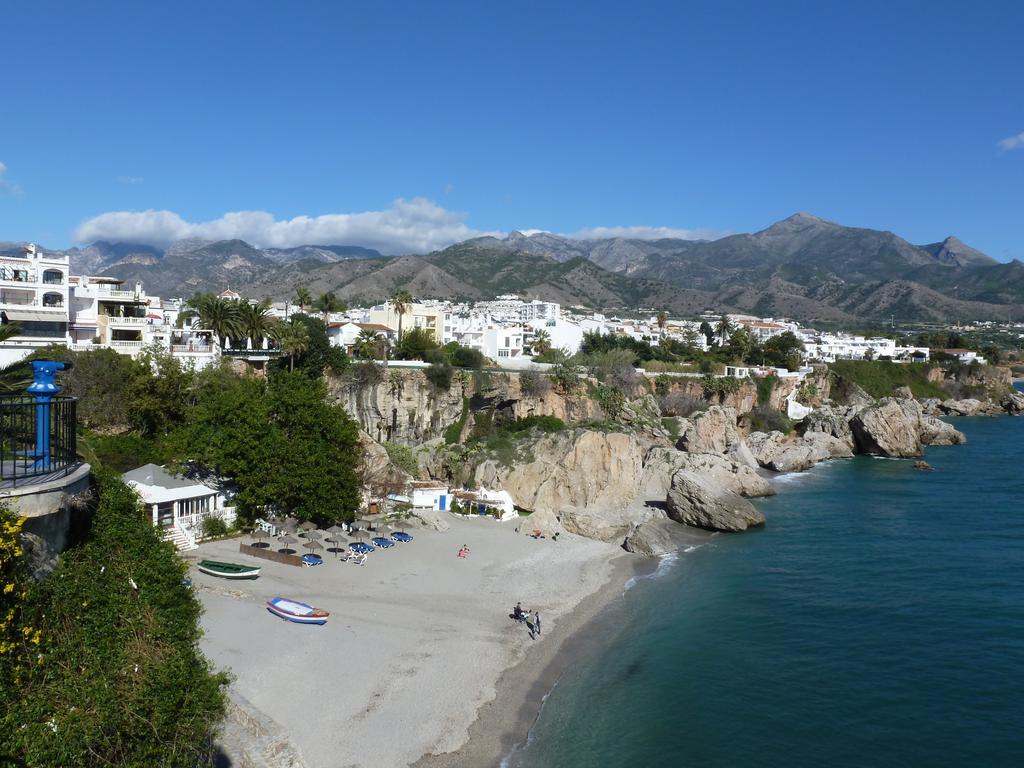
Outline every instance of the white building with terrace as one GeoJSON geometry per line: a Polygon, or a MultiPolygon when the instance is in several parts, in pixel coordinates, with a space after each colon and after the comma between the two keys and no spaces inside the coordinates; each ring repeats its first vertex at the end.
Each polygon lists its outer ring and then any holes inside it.
{"type": "Polygon", "coordinates": [[[153,524],[163,530],[165,535],[181,550],[194,549],[202,538],[204,521],[211,518],[218,518],[228,525],[234,522],[236,516],[234,507],[225,506],[222,494],[217,490],[203,483],[171,474],[163,467],[153,464],[146,464],[122,475],[122,479],[138,493],[151,517],[153,524]]]}
{"type": "Polygon", "coordinates": [[[55,343],[68,344],[71,340],[69,329],[69,261],[66,255],[45,252],[30,244],[20,253],[0,254],[0,324],[17,322],[22,332],[0,344],[0,366],[9,365],[22,359],[33,351],[55,343]]]}

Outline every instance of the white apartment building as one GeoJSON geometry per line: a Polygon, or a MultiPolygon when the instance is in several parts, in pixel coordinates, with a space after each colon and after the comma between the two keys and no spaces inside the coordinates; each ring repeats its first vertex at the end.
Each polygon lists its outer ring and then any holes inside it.
{"type": "Polygon", "coordinates": [[[537,331],[542,330],[548,334],[552,348],[562,350],[571,356],[579,351],[582,343],[584,331],[579,324],[560,318],[549,320],[532,320],[526,322],[525,327],[528,339],[533,337],[537,331]]]}
{"type": "Polygon", "coordinates": [[[540,320],[558,320],[561,316],[561,307],[558,303],[535,300],[525,301],[515,294],[504,294],[491,301],[481,301],[475,303],[472,312],[488,315],[499,321],[519,323],[540,320]]]}
{"type": "Polygon", "coordinates": [[[36,349],[55,343],[67,344],[70,340],[68,307],[70,270],[67,256],[43,253],[33,243],[24,249],[24,255],[0,255],[0,323],[17,322],[21,327],[21,333],[0,345],[0,365],[6,366],[22,359],[36,349]]]}
{"type": "Polygon", "coordinates": [[[822,334],[805,342],[805,359],[826,362],[834,362],[838,360],[886,359],[896,361],[928,361],[930,351],[925,347],[900,346],[893,340],[887,338],[822,334]]]}
{"type": "Polygon", "coordinates": [[[522,357],[527,330],[522,325],[502,323],[493,318],[477,314],[462,314],[446,313],[443,324],[445,331],[445,343],[455,342],[478,350],[486,357],[495,361],[500,365],[505,361],[522,357]]]}
{"type": "Polygon", "coordinates": [[[18,322],[22,333],[0,344],[0,366],[10,365],[23,359],[34,351],[55,343],[66,345],[79,352],[104,347],[134,357],[154,343],[193,366],[202,368],[220,355],[210,331],[173,328],[180,309],[180,302],[163,303],[158,297],[147,297],[140,283],[126,289],[122,281],[113,278],[70,275],[68,256],[43,253],[33,245],[28,245],[23,256],[0,256],[0,323],[18,322]]]}

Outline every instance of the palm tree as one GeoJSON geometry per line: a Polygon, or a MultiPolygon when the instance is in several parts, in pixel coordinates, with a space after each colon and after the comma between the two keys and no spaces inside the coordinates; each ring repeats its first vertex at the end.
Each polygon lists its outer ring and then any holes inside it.
{"type": "Polygon", "coordinates": [[[383,336],[377,332],[369,329],[360,330],[356,340],[355,351],[361,357],[369,359],[375,359],[379,356],[383,357],[383,346],[386,342],[383,336]]]}
{"type": "Polygon", "coordinates": [[[245,334],[239,302],[222,297],[208,294],[197,294],[189,303],[191,310],[192,324],[193,328],[202,328],[212,331],[218,338],[220,344],[223,349],[228,338],[237,339],[245,338],[245,334]]]}
{"type": "Polygon", "coordinates": [[[659,328],[661,338],[665,336],[664,335],[665,329],[667,325],[668,315],[666,312],[662,311],[657,314],[657,324],[659,328]]]}
{"type": "Polygon", "coordinates": [[[717,324],[715,329],[720,341],[720,346],[725,346],[730,338],[733,331],[733,326],[727,314],[723,314],[717,324]]]}
{"type": "Polygon", "coordinates": [[[324,322],[327,323],[330,313],[345,311],[346,307],[345,303],[337,298],[333,292],[326,292],[317,299],[314,305],[324,316],[324,322]]]}
{"type": "Polygon", "coordinates": [[[283,353],[289,356],[289,372],[294,371],[294,361],[296,356],[301,355],[308,349],[310,341],[306,328],[302,324],[289,322],[281,325],[277,334],[280,347],[283,353]]]}
{"type": "Polygon", "coordinates": [[[551,339],[550,334],[546,331],[541,329],[534,332],[532,347],[535,354],[542,355],[551,350],[551,339]]]}
{"type": "Polygon", "coordinates": [[[413,303],[413,297],[407,289],[403,288],[396,290],[391,297],[390,302],[395,312],[398,316],[398,341],[401,342],[402,332],[402,323],[404,314],[410,309],[413,303]]]}
{"type": "Polygon", "coordinates": [[[299,305],[300,311],[304,311],[305,307],[311,304],[313,300],[310,291],[304,287],[298,287],[296,290],[296,303],[299,305]]]}
{"type": "Polygon", "coordinates": [[[240,308],[241,328],[248,340],[253,350],[262,349],[264,345],[264,339],[271,336],[272,327],[277,323],[276,318],[270,313],[271,301],[268,297],[256,303],[243,302],[240,308]]]}

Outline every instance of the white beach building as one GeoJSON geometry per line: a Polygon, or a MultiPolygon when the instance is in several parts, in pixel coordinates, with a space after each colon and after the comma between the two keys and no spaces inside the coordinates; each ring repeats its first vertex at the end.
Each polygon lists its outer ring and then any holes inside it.
{"type": "Polygon", "coordinates": [[[235,520],[234,507],[225,506],[223,497],[219,491],[201,482],[173,475],[163,467],[153,464],[147,464],[123,474],[122,479],[138,493],[151,516],[153,524],[164,530],[179,549],[193,549],[202,535],[202,523],[206,518],[217,517],[229,524],[235,520]]]}

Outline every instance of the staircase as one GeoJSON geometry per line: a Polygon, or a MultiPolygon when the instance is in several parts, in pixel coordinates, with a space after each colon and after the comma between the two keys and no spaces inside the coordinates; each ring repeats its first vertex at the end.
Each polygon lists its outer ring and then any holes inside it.
{"type": "Polygon", "coordinates": [[[178,551],[190,551],[198,548],[196,542],[177,526],[173,526],[164,529],[164,538],[172,542],[178,551]]]}

